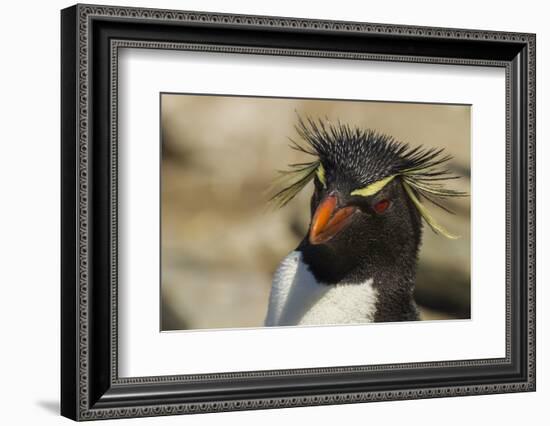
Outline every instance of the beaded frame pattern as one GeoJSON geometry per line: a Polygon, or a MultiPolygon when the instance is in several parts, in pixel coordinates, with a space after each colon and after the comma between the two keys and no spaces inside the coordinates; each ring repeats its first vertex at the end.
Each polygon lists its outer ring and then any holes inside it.
{"type": "MultiPolygon", "coordinates": [[[[77,368],[78,406],[78,420],[150,416],[334,404],[374,401],[395,400],[527,391],[535,390],[535,36],[531,34],[378,24],[195,12],[87,5],[78,5],[78,72],[77,85],[78,95],[78,157],[77,161],[78,193],[78,292],[78,364],[77,368]],[[389,391],[344,393],[291,397],[264,398],[201,403],[180,403],[130,408],[89,409],[88,377],[89,373],[89,299],[88,295],[89,259],[88,240],[89,230],[89,95],[89,76],[88,59],[90,42],[89,35],[90,21],[95,17],[113,17],[153,21],[165,21],[240,25],[262,28],[294,28],[365,33],[392,34],[470,40],[496,40],[526,43],[528,52],[528,106],[528,180],[527,185],[528,221],[528,275],[527,290],[528,322],[527,326],[528,382],[472,386],[457,386],[389,391]]],[[[511,184],[510,180],[511,142],[510,116],[511,112],[511,71],[507,62],[446,58],[353,53],[269,48],[262,48],[125,40],[111,40],[111,158],[113,166],[111,170],[111,329],[112,342],[111,379],[113,384],[136,383],[163,383],[231,378],[290,376],[411,368],[488,365],[510,361],[511,320],[510,303],[510,222],[511,184]],[[119,48],[136,48],[201,51],[230,53],[320,57],[338,59],[362,59],[366,60],[505,67],[506,73],[506,280],[506,358],[423,363],[285,370],[199,375],[119,378],[117,363],[118,330],[117,325],[117,154],[117,77],[119,48]]]]}

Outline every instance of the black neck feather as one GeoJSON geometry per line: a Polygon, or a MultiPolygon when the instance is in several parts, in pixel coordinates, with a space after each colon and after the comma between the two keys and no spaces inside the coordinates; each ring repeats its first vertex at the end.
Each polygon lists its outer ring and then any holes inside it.
{"type": "Polygon", "coordinates": [[[414,290],[416,275],[418,253],[421,240],[422,228],[419,216],[415,214],[410,219],[413,223],[411,235],[391,235],[382,240],[371,239],[363,242],[357,241],[348,247],[325,245],[311,245],[306,237],[297,249],[302,252],[302,259],[308,266],[318,282],[326,285],[345,284],[361,284],[372,278],[374,287],[378,292],[376,310],[375,321],[382,322],[413,320],[419,319],[414,299],[414,290]]]}

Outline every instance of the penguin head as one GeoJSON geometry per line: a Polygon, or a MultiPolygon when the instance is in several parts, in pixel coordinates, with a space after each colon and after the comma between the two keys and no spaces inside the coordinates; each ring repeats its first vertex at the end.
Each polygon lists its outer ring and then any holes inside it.
{"type": "Polygon", "coordinates": [[[419,244],[423,219],[433,231],[449,238],[457,238],[435,222],[426,205],[426,201],[447,210],[442,202],[443,198],[465,196],[465,193],[446,188],[444,184],[446,180],[458,178],[442,167],[451,157],[444,154],[442,149],[413,147],[394,138],[371,129],[365,129],[341,123],[332,123],[326,120],[303,119],[299,117],[296,130],[302,142],[292,141],[291,147],[314,157],[313,161],[292,165],[280,178],[287,184],[275,193],[271,199],[276,205],[283,206],[287,203],[313,179],[314,191],[311,198],[311,219],[307,237],[307,244],[334,251],[362,252],[381,253],[390,257],[406,243],[419,244]]]}
{"type": "Polygon", "coordinates": [[[362,195],[356,192],[363,187],[361,183],[340,176],[331,180],[328,166],[324,185],[316,176],[314,180],[314,190],[310,203],[311,218],[307,238],[307,244],[326,248],[336,252],[352,254],[368,252],[389,257],[394,251],[402,248],[404,242],[412,243],[415,247],[419,244],[422,225],[420,215],[403,188],[402,183],[394,179],[378,191],[368,195],[362,195]]]}

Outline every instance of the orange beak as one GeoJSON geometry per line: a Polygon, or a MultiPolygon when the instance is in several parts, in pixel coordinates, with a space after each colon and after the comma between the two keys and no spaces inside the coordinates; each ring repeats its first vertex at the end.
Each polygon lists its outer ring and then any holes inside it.
{"type": "Polygon", "coordinates": [[[327,242],[348,225],[351,221],[352,217],[357,210],[355,207],[345,207],[337,210],[337,198],[333,194],[321,201],[314,214],[309,233],[309,240],[311,244],[315,245],[327,242]]]}

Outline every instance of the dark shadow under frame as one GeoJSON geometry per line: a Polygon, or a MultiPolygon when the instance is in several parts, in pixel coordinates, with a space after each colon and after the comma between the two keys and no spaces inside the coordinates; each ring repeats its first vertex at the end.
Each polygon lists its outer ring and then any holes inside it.
{"type": "Polygon", "coordinates": [[[327,404],[524,391],[535,390],[535,165],[535,35],[526,34],[329,21],[78,5],[62,11],[62,343],[61,411],[63,415],[77,420],[327,404]],[[507,207],[506,218],[507,337],[505,358],[442,362],[211,374],[207,375],[119,378],[117,371],[117,128],[117,77],[118,49],[125,47],[230,52],[242,54],[289,55],[366,60],[493,66],[506,68],[507,149],[506,182],[507,207]]]}

